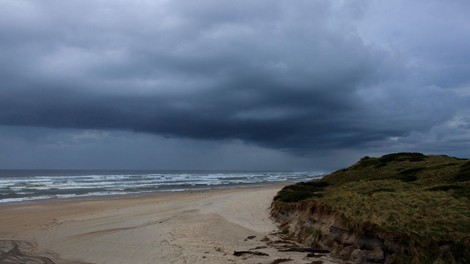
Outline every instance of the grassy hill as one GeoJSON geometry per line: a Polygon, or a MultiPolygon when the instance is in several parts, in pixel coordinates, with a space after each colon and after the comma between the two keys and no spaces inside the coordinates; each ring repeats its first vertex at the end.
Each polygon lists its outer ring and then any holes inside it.
{"type": "MultiPolygon", "coordinates": [[[[273,217],[284,221],[283,225],[290,228],[290,232],[312,244],[317,244],[331,248],[335,246],[340,251],[350,246],[340,238],[332,241],[331,229],[316,223],[315,217],[319,218],[326,217],[318,214],[319,210],[327,212],[344,221],[349,233],[354,233],[357,241],[364,241],[356,238],[364,234],[373,234],[380,241],[379,246],[367,248],[364,250],[375,250],[384,256],[376,262],[401,263],[470,263],[470,160],[438,155],[427,156],[419,153],[394,153],[377,158],[365,157],[350,167],[327,175],[322,180],[296,184],[286,187],[278,193],[273,202],[273,217]],[[292,212],[305,218],[301,221],[289,216],[292,212]],[[301,210],[310,212],[301,214],[301,210]],[[292,228],[294,221],[296,227],[292,228]]],[[[342,233],[342,238],[348,235],[342,233]]],[[[360,251],[360,245],[356,245],[360,251]]]]}

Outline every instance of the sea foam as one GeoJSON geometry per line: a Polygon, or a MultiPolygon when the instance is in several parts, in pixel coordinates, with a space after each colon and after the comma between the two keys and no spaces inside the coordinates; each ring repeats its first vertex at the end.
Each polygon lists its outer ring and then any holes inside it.
{"type": "Polygon", "coordinates": [[[221,187],[234,187],[258,184],[266,184],[280,182],[295,182],[321,178],[324,173],[320,172],[280,172],[266,171],[262,172],[230,171],[223,172],[179,171],[64,171],[32,171],[10,170],[8,171],[0,171],[0,203],[6,203],[39,200],[72,198],[115,195],[135,194],[153,192],[170,192],[194,190],[202,190],[221,187]]]}

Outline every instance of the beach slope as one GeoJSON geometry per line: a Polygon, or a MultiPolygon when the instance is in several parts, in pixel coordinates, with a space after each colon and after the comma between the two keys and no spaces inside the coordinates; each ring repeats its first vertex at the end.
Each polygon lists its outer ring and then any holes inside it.
{"type": "Polygon", "coordinates": [[[281,252],[276,244],[281,244],[283,238],[276,234],[277,228],[269,217],[269,207],[273,198],[282,186],[271,186],[267,187],[243,188],[190,193],[177,193],[159,194],[136,197],[112,198],[97,200],[80,200],[41,202],[26,204],[0,206],[0,231],[2,263],[15,263],[26,260],[32,263],[195,263],[276,263],[275,261],[291,259],[294,263],[310,263],[315,260],[325,263],[333,263],[328,256],[317,254],[315,258],[307,258],[305,252],[281,252]]]}

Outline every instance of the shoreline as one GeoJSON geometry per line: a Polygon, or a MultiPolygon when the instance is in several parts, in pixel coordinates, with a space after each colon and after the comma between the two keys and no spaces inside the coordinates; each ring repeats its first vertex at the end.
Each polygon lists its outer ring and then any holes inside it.
{"type": "Polygon", "coordinates": [[[166,195],[171,194],[184,194],[201,193],[222,190],[229,190],[272,187],[278,186],[280,189],[285,186],[294,184],[298,181],[284,181],[282,182],[267,182],[244,184],[235,185],[237,184],[219,185],[192,189],[176,190],[158,190],[146,192],[139,192],[123,194],[95,195],[70,197],[62,197],[38,199],[34,199],[21,201],[0,202],[0,208],[7,206],[14,206],[38,203],[78,201],[89,201],[112,200],[116,199],[139,198],[150,196],[166,195]]]}
{"type": "MultiPolygon", "coordinates": [[[[82,199],[35,201],[28,203],[12,204],[0,206],[0,249],[17,246],[25,256],[35,260],[47,258],[50,262],[36,262],[41,263],[207,263],[270,263],[277,259],[290,258],[304,264],[306,253],[280,252],[268,243],[281,239],[276,234],[278,229],[270,218],[269,209],[272,199],[280,189],[288,183],[270,185],[216,189],[195,192],[157,193],[118,197],[100,197],[96,199],[82,199]],[[248,255],[244,256],[234,256],[234,251],[249,251],[255,248],[269,256],[248,255]]],[[[328,255],[317,258],[325,263],[333,263],[328,255]]]]}

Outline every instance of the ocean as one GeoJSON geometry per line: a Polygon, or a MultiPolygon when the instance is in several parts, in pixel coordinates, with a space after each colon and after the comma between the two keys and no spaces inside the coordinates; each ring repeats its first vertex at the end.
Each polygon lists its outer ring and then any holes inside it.
{"type": "Polygon", "coordinates": [[[228,188],[252,185],[259,185],[275,183],[304,181],[321,178],[325,173],[319,172],[293,172],[271,171],[183,171],[101,170],[0,170],[0,204],[39,200],[96,197],[103,196],[129,195],[156,192],[176,192],[181,191],[204,190],[216,188],[228,188]]]}

